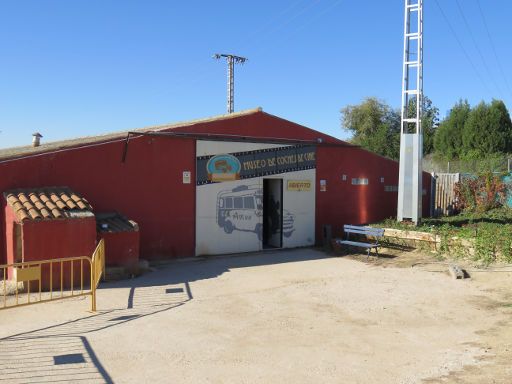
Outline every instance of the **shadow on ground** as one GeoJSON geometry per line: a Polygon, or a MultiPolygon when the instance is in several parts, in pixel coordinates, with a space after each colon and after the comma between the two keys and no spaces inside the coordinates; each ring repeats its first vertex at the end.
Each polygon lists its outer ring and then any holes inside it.
{"type": "Polygon", "coordinates": [[[133,288],[129,307],[100,311],[93,315],[39,329],[10,336],[0,339],[0,350],[2,356],[0,360],[0,383],[54,383],[59,382],[112,383],[113,381],[95,354],[87,338],[90,333],[118,326],[125,323],[166,311],[183,305],[192,299],[188,283],[184,283],[179,286],[161,281],[160,285],[133,288]]]}
{"type": "Polygon", "coordinates": [[[270,251],[262,253],[202,258],[186,262],[173,262],[163,266],[154,272],[135,279],[105,283],[101,285],[97,295],[101,295],[101,288],[115,289],[120,288],[130,288],[126,307],[107,310],[88,316],[47,327],[13,335],[0,339],[0,383],[51,383],[60,382],[113,383],[112,379],[99,360],[87,339],[88,334],[106,329],[182,306],[194,298],[189,283],[194,281],[215,278],[232,269],[320,259],[329,257],[323,253],[306,249],[302,252],[278,251],[270,251]]]}

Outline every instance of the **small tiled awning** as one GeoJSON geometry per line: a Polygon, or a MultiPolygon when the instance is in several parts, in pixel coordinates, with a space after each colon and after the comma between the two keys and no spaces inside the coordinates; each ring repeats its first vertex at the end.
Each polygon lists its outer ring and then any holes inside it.
{"type": "Polygon", "coordinates": [[[139,229],[138,225],[135,221],[127,219],[126,217],[116,212],[112,212],[108,213],[100,213],[96,214],[97,230],[100,233],[116,233],[123,232],[138,231],[139,229]]]}
{"type": "Polygon", "coordinates": [[[88,201],[84,199],[67,187],[47,187],[43,188],[19,189],[4,192],[4,196],[8,204],[13,210],[19,221],[28,220],[58,219],[72,217],[74,213],[90,213],[92,208],[88,201]]]}

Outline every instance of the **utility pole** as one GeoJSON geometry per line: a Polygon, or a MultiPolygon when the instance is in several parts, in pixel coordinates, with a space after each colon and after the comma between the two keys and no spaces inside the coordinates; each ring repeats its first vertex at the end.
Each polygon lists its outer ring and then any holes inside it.
{"type": "Polygon", "coordinates": [[[230,114],[234,112],[234,64],[243,64],[249,59],[231,54],[220,54],[216,53],[218,54],[214,54],[213,58],[218,59],[225,58],[228,65],[228,70],[227,81],[228,79],[227,88],[227,113],[230,114]]]}
{"type": "Polygon", "coordinates": [[[423,99],[423,0],[405,0],[404,41],[401,123],[400,148],[399,183],[397,220],[400,222],[408,218],[417,225],[421,222],[422,208],[422,170],[423,142],[421,122],[423,99]],[[415,109],[410,111],[411,101],[415,101],[415,109]]]}

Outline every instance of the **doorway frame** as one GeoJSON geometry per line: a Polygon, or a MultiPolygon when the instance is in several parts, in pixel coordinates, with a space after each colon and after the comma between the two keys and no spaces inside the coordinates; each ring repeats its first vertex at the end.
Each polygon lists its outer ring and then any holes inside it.
{"type": "Polygon", "coordinates": [[[261,242],[261,250],[270,249],[282,249],[284,240],[283,237],[283,229],[284,195],[284,178],[270,177],[264,177],[262,182],[263,198],[263,213],[262,217],[263,223],[263,234],[261,242]],[[265,234],[266,224],[265,225],[266,213],[266,191],[268,191],[268,184],[271,182],[280,182],[280,188],[279,205],[280,203],[279,212],[279,246],[273,246],[268,243],[268,239],[265,234]]]}

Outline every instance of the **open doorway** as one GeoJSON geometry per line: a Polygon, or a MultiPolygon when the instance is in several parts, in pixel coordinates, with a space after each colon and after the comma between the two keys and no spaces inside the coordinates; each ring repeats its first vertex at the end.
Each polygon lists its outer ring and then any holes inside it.
{"type": "Polygon", "coordinates": [[[282,222],[283,188],[283,179],[263,179],[263,235],[262,242],[263,248],[282,248],[282,222]]]}

